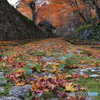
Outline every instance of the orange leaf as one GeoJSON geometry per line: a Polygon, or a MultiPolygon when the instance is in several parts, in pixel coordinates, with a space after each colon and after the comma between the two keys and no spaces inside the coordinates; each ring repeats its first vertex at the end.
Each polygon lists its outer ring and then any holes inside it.
{"type": "Polygon", "coordinates": [[[37,90],[37,86],[34,84],[32,84],[31,87],[31,91],[36,91],[37,90]]]}
{"type": "Polygon", "coordinates": [[[85,74],[83,74],[84,79],[85,78],[88,78],[89,76],[85,74]]]}
{"type": "Polygon", "coordinates": [[[25,82],[21,82],[19,83],[15,83],[16,86],[21,86],[25,85],[25,82]]]}

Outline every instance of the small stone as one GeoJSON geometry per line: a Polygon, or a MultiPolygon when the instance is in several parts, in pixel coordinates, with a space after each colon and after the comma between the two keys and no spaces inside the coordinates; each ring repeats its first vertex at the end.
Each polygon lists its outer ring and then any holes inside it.
{"type": "Polygon", "coordinates": [[[43,57],[39,60],[41,61],[48,62],[52,62],[54,59],[54,57],[43,57]]]}
{"type": "Polygon", "coordinates": [[[48,78],[52,78],[53,75],[52,74],[48,74],[48,78]]]}
{"type": "Polygon", "coordinates": [[[25,85],[23,86],[14,86],[9,90],[9,94],[15,96],[19,98],[24,98],[26,94],[27,93],[31,92],[30,88],[32,87],[29,85],[25,85]]]}
{"type": "Polygon", "coordinates": [[[33,81],[35,80],[35,78],[31,78],[28,80],[33,81]]]}
{"type": "Polygon", "coordinates": [[[4,85],[8,82],[5,80],[0,79],[0,85],[4,85]]]}
{"type": "Polygon", "coordinates": [[[0,87],[0,93],[3,93],[4,92],[4,88],[0,87]]]}
{"type": "Polygon", "coordinates": [[[6,81],[5,77],[1,76],[3,77],[0,77],[0,85],[5,85],[7,83],[7,79],[6,81]]]}
{"type": "Polygon", "coordinates": [[[94,100],[94,98],[88,96],[84,99],[87,100],[94,100]]]}
{"type": "Polygon", "coordinates": [[[0,85],[3,85],[7,83],[7,81],[4,76],[3,72],[0,72],[0,85]]]}
{"type": "Polygon", "coordinates": [[[22,100],[22,99],[15,97],[7,97],[3,96],[5,97],[0,97],[0,100],[22,100]]]}
{"type": "Polygon", "coordinates": [[[99,75],[95,74],[93,74],[88,76],[92,77],[99,77],[99,75]]]}
{"type": "Polygon", "coordinates": [[[94,68],[93,70],[92,68],[91,72],[95,72],[94,68]]]}
{"type": "Polygon", "coordinates": [[[38,93],[38,96],[41,97],[43,93],[38,93]]]}
{"type": "Polygon", "coordinates": [[[57,98],[49,98],[51,99],[46,99],[49,100],[60,100],[57,98]]]}
{"type": "Polygon", "coordinates": [[[80,76],[84,74],[84,73],[80,71],[79,74],[80,76]]]}
{"type": "Polygon", "coordinates": [[[79,71],[84,72],[82,71],[87,71],[87,69],[82,69],[79,71]]]}
{"type": "Polygon", "coordinates": [[[2,76],[3,77],[4,76],[3,72],[0,72],[0,78],[2,76]]]}

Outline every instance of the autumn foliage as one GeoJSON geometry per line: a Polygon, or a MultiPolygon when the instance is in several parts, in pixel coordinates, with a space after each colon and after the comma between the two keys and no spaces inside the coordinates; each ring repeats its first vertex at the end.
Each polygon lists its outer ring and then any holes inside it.
{"type": "MultiPolygon", "coordinates": [[[[73,81],[81,82],[81,79],[87,80],[90,78],[88,74],[84,73],[80,75],[81,74],[75,73],[70,73],[69,71],[73,70],[71,69],[89,68],[93,67],[94,68],[99,66],[100,65],[99,61],[100,57],[99,53],[100,53],[99,49],[97,53],[89,48],[83,48],[83,46],[80,46],[80,50],[85,50],[83,49],[93,52],[90,57],[90,63],[88,63],[86,59],[89,56],[86,54],[81,54],[83,53],[79,52],[78,51],[79,48],[75,48],[75,46],[71,45],[70,45],[66,42],[60,39],[63,39],[61,38],[54,38],[50,39],[47,39],[39,41],[31,42],[27,42],[26,40],[27,43],[22,45],[19,43],[18,42],[18,46],[12,46],[13,44],[17,42],[18,41],[10,42],[10,46],[3,46],[6,42],[7,44],[6,40],[4,43],[2,41],[2,46],[0,49],[3,52],[0,52],[0,63],[1,67],[4,71],[5,72],[4,76],[10,80],[7,81],[11,83],[15,86],[23,86],[27,84],[31,85],[30,86],[31,94],[34,99],[31,100],[33,100],[37,99],[37,100],[42,97],[40,95],[39,98],[36,97],[36,95],[42,93],[40,94],[49,93],[54,93],[57,97],[62,99],[62,98],[70,100],[77,100],[76,97],[72,97],[70,96],[70,92],[81,92],[87,89],[80,84],[73,83],[75,82],[73,81]],[[92,61],[95,59],[94,57],[98,58],[98,60],[92,61]],[[80,57],[78,58],[77,59],[77,54],[80,57]],[[82,57],[83,57],[83,59],[79,59],[82,57]],[[70,47],[71,53],[69,50],[70,47]],[[8,47],[8,51],[7,49],[8,47]]],[[[79,95],[78,100],[82,100],[81,98],[79,95]]]]}
{"type": "MultiPolygon", "coordinates": [[[[88,1],[76,0],[49,0],[48,2],[50,3],[46,3],[42,8],[41,5],[42,4],[44,3],[42,2],[46,2],[46,0],[44,0],[41,2],[40,2],[37,0],[36,0],[36,4],[37,18],[36,23],[38,23],[42,20],[46,20],[45,19],[50,21],[53,24],[51,25],[62,27],[64,28],[65,26],[65,28],[70,26],[70,22],[77,24],[81,22],[83,22],[90,19],[95,16],[96,16],[96,13],[94,13],[95,11],[90,7],[93,7],[89,4],[94,1],[92,0],[91,1],[91,2],[87,0],[88,1]],[[40,3],[37,3],[38,2],[40,3]]],[[[27,5],[25,8],[25,5],[26,5],[33,0],[22,0],[22,1],[24,5],[24,7],[22,6],[21,6],[17,9],[24,14],[30,17],[31,18],[32,18],[30,9],[27,5]]],[[[98,0],[97,2],[99,2],[98,0]]]]}

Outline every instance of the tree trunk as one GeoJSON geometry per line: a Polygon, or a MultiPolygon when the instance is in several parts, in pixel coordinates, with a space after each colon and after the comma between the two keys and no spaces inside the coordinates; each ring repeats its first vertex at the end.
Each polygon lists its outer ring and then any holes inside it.
{"type": "Polygon", "coordinates": [[[97,21],[98,20],[100,20],[100,8],[96,5],[94,5],[95,10],[96,14],[97,21]]]}
{"type": "Polygon", "coordinates": [[[32,18],[34,22],[35,23],[37,15],[36,13],[35,6],[35,2],[36,0],[33,2],[33,1],[29,3],[29,5],[32,11],[32,18]]]}
{"type": "Polygon", "coordinates": [[[20,13],[12,6],[6,1],[8,0],[0,0],[0,41],[3,40],[18,40],[37,38],[45,38],[46,36],[46,34],[37,27],[34,22],[28,19],[20,13]]]}
{"type": "Polygon", "coordinates": [[[97,20],[100,20],[100,10],[99,6],[98,6],[96,1],[94,0],[92,0],[95,10],[97,20]]]}

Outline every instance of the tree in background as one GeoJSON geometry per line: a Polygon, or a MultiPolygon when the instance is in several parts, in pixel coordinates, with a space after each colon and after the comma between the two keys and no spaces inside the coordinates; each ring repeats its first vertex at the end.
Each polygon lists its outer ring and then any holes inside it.
{"type": "Polygon", "coordinates": [[[100,1],[98,0],[84,0],[82,1],[88,3],[91,7],[91,8],[95,10],[95,12],[97,20],[100,20],[100,1]]]}
{"type": "Polygon", "coordinates": [[[26,2],[26,0],[22,0],[21,2],[20,0],[20,4],[22,1],[25,5],[25,2],[27,4],[28,4],[31,9],[32,13],[32,18],[34,22],[34,23],[38,24],[39,28],[46,32],[49,36],[47,37],[53,37],[49,35],[53,34],[52,30],[56,29],[55,28],[54,26],[53,28],[53,24],[52,26],[48,18],[47,19],[47,15],[50,15],[50,11],[46,11],[48,8],[47,4],[46,3],[46,2],[41,3],[39,2],[37,1],[39,0],[35,0],[29,1],[31,0],[27,1],[27,3],[26,2]],[[39,6],[37,6],[37,3],[39,3],[39,6]],[[39,21],[36,20],[39,18],[39,21]],[[43,13],[44,10],[45,13],[43,13]]]}
{"type": "Polygon", "coordinates": [[[36,0],[34,0],[30,2],[29,5],[32,11],[32,18],[35,23],[36,19],[36,13],[35,4],[36,0]]]}
{"type": "MultiPolygon", "coordinates": [[[[93,9],[93,5],[92,0],[49,0],[49,1],[48,5],[47,3],[43,6],[41,6],[35,2],[36,5],[35,6],[36,8],[35,9],[37,13],[36,14],[36,21],[34,22],[39,23],[41,21],[45,20],[49,20],[52,25],[58,27],[56,28],[60,30],[61,28],[62,30],[64,29],[68,29],[68,31],[70,30],[74,30],[76,26],[87,21],[92,19],[92,13],[94,13],[90,11],[93,9]]],[[[31,1],[29,0],[23,0],[25,4],[26,1],[29,3],[31,1]]],[[[43,0],[41,2],[42,5],[43,3],[43,1],[45,1],[46,3],[47,0],[43,0]]],[[[40,0],[35,0],[38,1],[40,0]]]]}
{"type": "Polygon", "coordinates": [[[41,6],[40,8],[39,6],[37,10],[36,5],[38,0],[19,0],[18,3],[19,1],[17,8],[24,4],[29,5],[29,6],[31,10],[32,15],[32,19],[36,24],[37,15],[38,13],[41,9],[46,3],[45,1],[41,6]]]}

